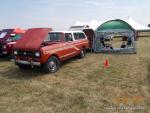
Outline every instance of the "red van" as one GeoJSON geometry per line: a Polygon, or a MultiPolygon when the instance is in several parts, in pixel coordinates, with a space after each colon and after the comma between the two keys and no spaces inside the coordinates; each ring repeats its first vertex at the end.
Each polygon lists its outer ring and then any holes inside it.
{"type": "Polygon", "coordinates": [[[52,31],[52,29],[44,28],[36,28],[34,29],[29,29],[24,35],[15,45],[13,49],[14,49],[15,62],[19,67],[20,69],[24,69],[24,66],[29,66],[33,67],[34,66],[38,66],[43,67],[44,71],[47,72],[52,72],[52,73],[57,71],[59,67],[60,62],[71,58],[77,55],[79,55],[82,59],[85,55],[85,51],[88,47],[89,49],[89,42],[84,32],[78,31],[52,31]]]}

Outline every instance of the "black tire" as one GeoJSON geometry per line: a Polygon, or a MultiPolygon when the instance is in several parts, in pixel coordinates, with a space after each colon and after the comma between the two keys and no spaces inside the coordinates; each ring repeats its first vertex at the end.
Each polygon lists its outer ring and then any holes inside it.
{"type": "Polygon", "coordinates": [[[13,54],[9,54],[8,57],[11,59],[15,59],[15,56],[13,54]]]}
{"type": "Polygon", "coordinates": [[[79,55],[80,58],[84,58],[85,56],[85,50],[86,49],[82,48],[79,55]]]}
{"type": "Polygon", "coordinates": [[[18,64],[19,69],[23,71],[24,71],[30,68],[30,66],[18,64]]]}
{"type": "Polygon", "coordinates": [[[58,58],[54,56],[50,57],[46,63],[45,63],[43,67],[45,72],[48,73],[53,73],[57,72],[57,71],[59,68],[60,62],[58,58]]]}

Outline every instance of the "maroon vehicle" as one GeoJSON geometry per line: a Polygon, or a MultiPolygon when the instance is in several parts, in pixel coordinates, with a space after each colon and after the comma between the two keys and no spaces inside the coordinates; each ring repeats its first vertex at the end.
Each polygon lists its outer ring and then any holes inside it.
{"type": "Polygon", "coordinates": [[[25,32],[25,30],[20,29],[16,28],[18,29],[5,29],[0,32],[0,55],[11,55],[12,51],[12,49],[17,40],[19,40],[25,32]]]}

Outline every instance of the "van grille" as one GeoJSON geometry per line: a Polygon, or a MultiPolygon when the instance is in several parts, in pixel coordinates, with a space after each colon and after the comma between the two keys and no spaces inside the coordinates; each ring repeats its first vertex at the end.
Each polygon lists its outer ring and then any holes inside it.
{"type": "Polygon", "coordinates": [[[18,55],[16,56],[27,57],[35,57],[35,52],[25,51],[18,51],[18,55]]]}

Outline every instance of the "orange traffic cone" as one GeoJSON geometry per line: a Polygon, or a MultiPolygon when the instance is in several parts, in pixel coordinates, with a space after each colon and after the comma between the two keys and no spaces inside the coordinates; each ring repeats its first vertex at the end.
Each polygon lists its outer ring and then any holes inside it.
{"type": "Polygon", "coordinates": [[[108,59],[105,59],[104,66],[106,68],[110,67],[109,66],[109,62],[108,59]]]}

